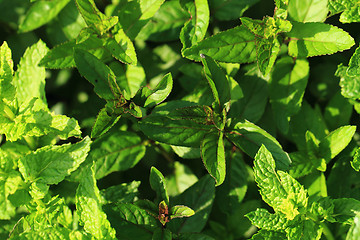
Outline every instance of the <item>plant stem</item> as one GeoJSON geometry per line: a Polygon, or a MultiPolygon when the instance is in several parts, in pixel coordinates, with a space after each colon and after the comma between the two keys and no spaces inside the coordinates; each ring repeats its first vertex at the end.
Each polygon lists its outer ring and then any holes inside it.
{"type": "Polygon", "coordinates": [[[12,111],[8,106],[4,106],[4,111],[6,115],[6,117],[10,119],[10,120],[14,120],[16,116],[15,115],[12,111]]]}
{"type": "Polygon", "coordinates": [[[35,150],[36,148],[36,144],[34,138],[30,136],[25,136],[24,138],[28,145],[31,150],[35,150]]]}
{"type": "Polygon", "coordinates": [[[328,227],[326,223],[321,223],[321,226],[323,230],[323,232],[325,236],[328,240],[335,240],[335,238],[332,233],[328,227]]]}

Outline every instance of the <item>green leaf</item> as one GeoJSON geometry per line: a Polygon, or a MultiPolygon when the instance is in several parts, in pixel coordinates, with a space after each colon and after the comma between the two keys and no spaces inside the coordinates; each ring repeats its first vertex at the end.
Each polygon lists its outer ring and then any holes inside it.
{"type": "Polygon", "coordinates": [[[144,102],[144,107],[152,107],[159,104],[165,100],[169,95],[171,91],[173,86],[173,82],[171,73],[167,73],[158,84],[150,93],[147,97],[145,103],[144,102]]]}
{"type": "MultiPolygon", "coordinates": [[[[111,134],[107,134],[95,140],[91,146],[92,150],[89,154],[88,158],[79,170],[81,171],[85,169],[87,165],[92,165],[93,160],[95,162],[94,166],[94,170],[96,179],[100,179],[108,175],[113,172],[118,171],[124,171],[129,169],[133,167],[142,159],[145,154],[146,149],[142,142],[141,138],[134,133],[121,131],[117,131],[115,132],[111,132],[111,134]]],[[[81,174],[76,173],[71,176],[72,180],[78,181],[81,174]]]]}
{"type": "Polygon", "coordinates": [[[52,1],[38,1],[31,6],[31,7],[27,12],[24,19],[20,25],[19,27],[19,31],[22,32],[26,32],[31,31],[38,28],[47,23],[58,15],[58,13],[71,1],[69,0],[56,0],[52,1]],[[43,13],[46,12],[46,14],[43,13]]]}
{"type": "Polygon", "coordinates": [[[118,17],[114,16],[110,17],[105,16],[104,14],[100,12],[96,6],[94,1],[92,0],[76,0],[75,2],[81,14],[88,26],[93,28],[97,30],[100,34],[101,35],[106,32],[118,22],[118,17]]]}
{"type": "Polygon", "coordinates": [[[353,5],[348,9],[344,11],[341,15],[339,19],[340,22],[343,23],[359,22],[360,20],[360,18],[358,14],[360,9],[360,6],[358,2],[353,2],[353,5]]]}
{"type": "Polygon", "coordinates": [[[360,201],[357,200],[352,198],[338,198],[340,199],[336,199],[332,200],[334,205],[333,216],[336,222],[338,222],[348,224],[352,224],[356,215],[360,210],[360,201]]]}
{"type": "Polygon", "coordinates": [[[163,228],[159,228],[155,230],[152,237],[152,240],[173,240],[171,231],[167,230],[169,229],[163,228]]]}
{"type": "Polygon", "coordinates": [[[282,171],[276,171],[275,166],[275,162],[271,154],[263,144],[255,157],[254,168],[255,181],[260,189],[260,194],[265,202],[274,208],[275,212],[280,212],[286,215],[286,219],[292,220],[299,214],[306,209],[308,199],[306,190],[304,190],[303,186],[288,174],[282,171]]]}
{"type": "Polygon", "coordinates": [[[190,217],[196,213],[190,208],[186,206],[180,205],[175,205],[177,206],[173,206],[170,211],[170,219],[178,218],[189,217],[190,217]]]}
{"type": "Polygon", "coordinates": [[[184,234],[179,234],[177,239],[180,240],[213,240],[215,239],[207,235],[198,233],[182,233],[184,234]]]}
{"type": "Polygon", "coordinates": [[[333,131],[327,136],[319,143],[319,152],[321,156],[325,158],[327,162],[328,162],[341,152],[350,142],[351,141],[356,130],[356,126],[343,126],[333,131]]]}
{"type": "MultiPolygon", "coordinates": [[[[345,73],[345,69],[343,69],[344,73],[343,71],[340,76],[342,75],[346,75],[347,74],[348,76],[356,79],[356,76],[358,76],[360,72],[360,47],[356,48],[356,49],[349,62],[349,66],[346,72],[345,73]]],[[[340,68],[341,70],[341,64],[338,68],[338,72],[340,68]]],[[[336,74],[339,75],[339,74],[340,73],[336,74]]]]}
{"type": "Polygon", "coordinates": [[[171,41],[178,40],[181,29],[186,22],[190,17],[189,13],[183,9],[178,1],[165,1],[159,9],[146,25],[141,30],[136,38],[137,39],[154,41],[158,42],[171,41]]]}
{"type": "Polygon", "coordinates": [[[211,10],[211,12],[218,20],[222,21],[235,20],[241,17],[245,11],[253,5],[260,1],[258,0],[239,0],[235,1],[221,0],[210,0],[209,2],[211,10]]]}
{"type": "Polygon", "coordinates": [[[346,23],[356,22],[360,21],[360,19],[358,15],[358,11],[360,6],[358,2],[355,0],[347,0],[349,1],[343,0],[329,0],[329,9],[331,13],[331,15],[334,15],[338,13],[343,12],[340,16],[339,22],[346,23]]]}
{"type": "Polygon", "coordinates": [[[229,109],[230,105],[226,107],[229,103],[231,99],[231,93],[230,84],[228,79],[226,75],[221,68],[212,58],[205,55],[202,55],[202,62],[204,66],[204,70],[206,78],[211,89],[214,99],[221,112],[223,108],[229,109]]]}
{"type": "Polygon", "coordinates": [[[260,70],[263,75],[266,76],[269,74],[274,64],[278,54],[280,50],[280,44],[278,39],[276,38],[268,38],[270,39],[262,38],[257,38],[256,40],[257,54],[257,63],[260,70]]]}
{"type": "Polygon", "coordinates": [[[302,101],[309,75],[309,64],[306,60],[298,59],[294,62],[292,58],[287,57],[279,60],[276,64],[269,83],[270,100],[277,125],[280,130],[285,134],[288,132],[289,128],[290,117],[296,114],[300,109],[302,101]]]}
{"type": "Polygon", "coordinates": [[[297,225],[291,228],[287,229],[287,235],[288,239],[311,240],[319,240],[321,237],[322,233],[322,229],[321,225],[311,220],[304,220],[297,225]]]}
{"type": "Polygon", "coordinates": [[[166,188],[166,182],[164,177],[161,172],[154,167],[152,167],[150,173],[150,185],[152,189],[156,192],[158,202],[165,201],[166,205],[169,205],[169,197],[166,188]]]}
{"type": "Polygon", "coordinates": [[[327,15],[329,11],[327,6],[328,4],[328,0],[291,0],[289,3],[288,7],[288,11],[290,19],[299,22],[324,22],[326,19],[327,15]]]}
{"type": "Polygon", "coordinates": [[[360,148],[357,148],[357,149],[354,156],[352,162],[351,160],[351,165],[353,168],[354,169],[359,172],[360,170],[360,148]]]}
{"type": "Polygon", "coordinates": [[[289,2],[289,0],[275,0],[275,8],[276,6],[274,13],[274,17],[278,17],[282,19],[287,19],[288,14],[288,10],[287,10],[289,2]]]}
{"type": "Polygon", "coordinates": [[[115,230],[111,226],[108,220],[106,215],[102,209],[100,192],[96,185],[96,181],[95,177],[94,166],[88,166],[85,172],[83,172],[81,180],[79,185],[76,191],[76,206],[77,212],[80,217],[80,219],[85,231],[90,234],[94,237],[98,239],[115,239],[115,230]]]}
{"type": "Polygon", "coordinates": [[[250,75],[241,75],[239,82],[239,86],[240,86],[244,95],[242,99],[232,102],[231,108],[227,116],[242,119],[246,119],[251,122],[256,123],[260,119],[264,112],[268,101],[268,83],[263,79],[259,77],[250,75]]]}
{"type": "Polygon", "coordinates": [[[145,210],[135,205],[127,203],[122,203],[118,204],[113,204],[104,206],[105,211],[113,227],[116,231],[118,239],[129,239],[150,240],[152,236],[154,231],[159,227],[159,221],[145,210]]]}
{"type": "Polygon", "coordinates": [[[170,197],[175,196],[180,194],[189,187],[198,181],[198,178],[192,172],[190,168],[183,164],[175,160],[174,165],[174,174],[167,177],[166,180],[167,185],[166,188],[170,197]]]}
{"type": "Polygon", "coordinates": [[[304,57],[309,57],[330,54],[340,51],[346,50],[350,48],[354,45],[354,39],[346,32],[341,29],[331,25],[323,23],[302,23],[292,22],[293,26],[291,31],[285,34],[289,37],[289,43],[288,50],[290,56],[299,58],[304,57]]]}
{"type": "Polygon", "coordinates": [[[72,136],[80,136],[81,132],[78,123],[75,119],[62,115],[55,115],[54,113],[50,113],[43,101],[39,99],[33,98],[32,100],[21,105],[19,111],[16,116],[12,119],[6,118],[0,118],[1,133],[6,134],[7,140],[11,141],[15,141],[30,136],[34,136],[38,137],[46,135],[53,136],[53,137],[58,136],[62,139],[66,139],[72,136]]]}
{"type": "MultiPolygon", "coordinates": [[[[21,184],[23,184],[23,181],[19,172],[14,170],[6,172],[5,173],[6,169],[2,168],[0,168],[1,173],[0,188],[0,219],[3,220],[8,220],[14,217],[16,209],[14,205],[11,201],[10,202],[9,196],[13,194],[17,191],[17,189],[21,187],[21,184]]],[[[1,162],[2,164],[4,159],[5,160],[9,159],[9,156],[1,156],[1,162]]],[[[5,155],[8,155],[4,152],[1,152],[5,155]]]]}
{"type": "Polygon", "coordinates": [[[136,1],[131,1],[126,3],[120,10],[119,17],[119,21],[126,35],[131,39],[135,39],[135,38],[143,27],[149,22],[151,18],[158,10],[165,0],[138,0],[136,1]]]}
{"type": "Polygon", "coordinates": [[[182,4],[184,5],[186,10],[191,14],[189,22],[186,22],[180,33],[180,39],[183,45],[183,49],[189,48],[194,45],[200,41],[204,38],[208,28],[210,15],[209,11],[208,0],[197,0],[193,1],[185,0],[182,4]]]}
{"type": "Polygon", "coordinates": [[[304,150],[305,152],[307,148],[306,145],[305,135],[307,131],[309,131],[314,134],[315,138],[319,140],[323,139],[329,132],[323,119],[321,111],[317,105],[314,110],[306,101],[303,101],[302,106],[299,112],[291,118],[289,135],[290,133],[294,142],[297,146],[299,150],[304,150]]]}
{"type": "Polygon", "coordinates": [[[109,37],[105,38],[102,39],[103,45],[106,50],[115,58],[124,63],[133,65],[137,65],[137,56],[135,50],[135,48],[131,40],[125,34],[122,28],[115,33],[113,33],[114,38],[109,37]]]}
{"type": "MultiPolygon", "coordinates": [[[[14,74],[13,66],[13,62],[11,54],[11,51],[7,44],[7,42],[3,42],[3,43],[0,48],[0,94],[1,98],[0,105],[1,110],[5,111],[3,107],[8,108],[9,106],[16,107],[16,100],[15,102],[16,91],[15,87],[12,82],[13,80],[13,72],[14,74]]],[[[12,109],[10,109],[5,113],[10,117],[14,117],[14,113],[12,113],[12,109]]],[[[15,108],[14,111],[15,113],[15,108]]]]}
{"type": "Polygon", "coordinates": [[[221,185],[225,179],[226,172],[225,159],[225,152],[223,138],[223,133],[219,131],[219,134],[210,133],[204,136],[204,138],[201,143],[201,157],[205,167],[209,173],[216,181],[216,186],[221,185]]]}
{"type": "Polygon", "coordinates": [[[112,127],[117,123],[121,116],[122,115],[117,116],[111,115],[109,117],[109,115],[106,108],[102,108],[97,116],[93,127],[91,132],[91,136],[92,138],[96,138],[104,134],[108,131],[109,131],[111,127],[112,127]]]}
{"type": "MultiPolygon", "coordinates": [[[[347,67],[346,67],[341,64],[340,64],[335,74],[335,76],[341,77],[340,78],[340,82],[339,84],[341,88],[341,94],[346,98],[354,99],[359,99],[360,97],[359,84],[360,86],[360,79],[357,75],[351,76],[349,75],[347,71],[347,67]]],[[[353,68],[349,68],[350,73],[353,74],[355,70],[353,68]]]]}
{"type": "Polygon", "coordinates": [[[222,212],[229,214],[233,214],[234,210],[239,208],[241,203],[243,200],[248,189],[247,184],[249,175],[248,168],[244,161],[242,155],[238,152],[236,152],[226,159],[227,163],[226,162],[227,170],[226,168],[227,173],[226,178],[223,184],[217,188],[217,195],[216,195],[218,202],[218,206],[222,212]]]}
{"type": "Polygon", "coordinates": [[[285,217],[285,216],[280,213],[270,214],[266,209],[258,208],[257,210],[249,213],[245,215],[252,223],[252,224],[261,229],[278,231],[279,230],[285,230],[288,226],[289,222],[285,217]]]}
{"type": "Polygon", "coordinates": [[[35,97],[40,99],[46,103],[45,88],[45,67],[39,67],[38,65],[40,61],[46,54],[48,50],[45,43],[40,40],[38,42],[27,49],[21,59],[14,77],[13,82],[14,85],[17,89],[17,99],[20,104],[30,100],[35,97]]]}
{"type": "Polygon", "coordinates": [[[350,121],[351,116],[353,112],[353,106],[349,103],[348,99],[347,99],[342,96],[340,91],[338,91],[330,100],[325,108],[324,117],[325,120],[330,129],[335,129],[341,126],[343,126],[349,123],[350,121]]]}
{"type": "Polygon", "coordinates": [[[74,56],[75,61],[78,69],[81,75],[85,77],[90,83],[94,85],[94,90],[98,96],[108,101],[114,101],[121,94],[120,90],[115,88],[115,75],[111,69],[96,57],[90,53],[84,50],[79,49],[75,49],[74,56]]]}
{"type": "Polygon", "coordinates": [[[283,240],[288,239],[285,234],[286,233],[273,231],[264,230],[260,230],[259,232],[252,236],[251,240],[268,240],[272,239],[283,240]]]}
{"type": "Polygon", "coordinates": [[[172,204],[184,205],[189,207],[194,210],[195,213],[196,214],[188,218],[180,218],[171,220],[167,225],[168,229],[170,229],[174,234],[183,233],[189,233],[187,232],[196,233],[200,232],[205,226],[209,217],[215,195],[215,182],[210,176],[206,175],[180,195],[172,199],[172,204]]]}
{"type": "Polygon", "coordinates": [[[66,144],[58,146],[46,146],[28,154],[19,160],[19,169],[25,181],[31,183],[36,182],[44,184],[57,184],[72,172],[76,170],[82,162],[84,162],[90,149],[91,140],[87,137],[83,140],[75,144],[66,144]]]}
{"type": "Polygon", "coordinates": [[[123,90],[123,94],[126,100],[129,100],[134,97],[139,90],[146,84],[146,75],[144,70],[142,66],[138,64],[139,65],[127,65],[125,70],[125,74],[123,74],[119,77],[116,80],[119,85],[119,87],[123,90]]]}
{"type": "Polygon", "coordinates": [[[106,204],[115,203],[126,203],[133,202],[137,198],[139,194],[138,189],[141,183],[140,181],[133,181],[130,183],[124,183],[117,185],[113,185],[105,189],[102,189],[101,192],[102,197],[106,200],[106,204]]]}
{"type": "Polygon", "coordinates": [[[354,222],[350,228],[347,234],[346,239],[347,240],[355,240],[360,238],[360,214],[357,214],[354,219],[354,222]]]}
{"type": "MultiPolygon", "coordinates": [[[[172,118],[170,114],[167,116],[157,114],[153,114],[143,119],[139,124],[141,131],[150,138],[160,142],[178,146],[199,147],[200,143],[205,135],[209,132],[216,128],[212,125],[207,125],[206,118],[201,116],[185,115],[174,118],[172,118]],[[201,124],[196,119],[196,118],[200,118],[201,124]],[[189,119],[181,119],[186,117],[189,119]],[[191,118],[196,117],[195,120],[191,118]]],[[[176,113],[178,111],[173,111],[176,113]]]]}
{"type": "Polygon", "coordinates": [[[283,150],[281,146],[274,137],[273,137],[264,130],[252,123],[247,121],[237,121],[236,118],[232,126],[226,134],[227,138],[236,146],[243,150],[248,155],[253,158],[262,144],[266,146],[272,154],[276,160],[276,164],[279,169],[286,170],[289,168],[291,161],[287,153],[283,150]]]}
{"type": "Polygon", "coordinates": [[[206,55],[217,61],[223,62],[234,63],[247,63],[252,62],[256,60],[256,50],[255,37],[245,26],[239,26],[223,32],[218,33],[199,42],[195,45],[187,49],[182,52],[183,56],[184,56],[192,60],[200,61],[201,59],[200,54],[206,55]]]}

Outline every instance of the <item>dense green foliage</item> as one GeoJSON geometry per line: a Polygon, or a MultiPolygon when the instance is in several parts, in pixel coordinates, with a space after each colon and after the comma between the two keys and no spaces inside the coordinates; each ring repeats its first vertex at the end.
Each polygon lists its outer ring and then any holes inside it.
{"type": "Polygon", "coordinates": [[[295,239],[307,240],[322,239],[360,239],[360,146],[356,125],[360,118],[360,50],[357,46],[360,3],[354,0],[129,0],[0,0],[1,45],[0,56],[0,239],[97,239],[176,240],[295,239]]]}

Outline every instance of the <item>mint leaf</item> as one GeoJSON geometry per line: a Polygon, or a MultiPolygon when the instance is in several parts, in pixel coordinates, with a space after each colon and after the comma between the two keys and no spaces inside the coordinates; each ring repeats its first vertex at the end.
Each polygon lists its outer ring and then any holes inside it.
{"type": "Polygon", "coordinates": [[[140,31],[157,11],[164,2],[166,0],[140,0],[136,1],[126,2],[120,10],[119,17],[119,22],[126,35],[133,40],[137,36],[140,31]]]}
{"type": "Polygon", "coordinates": [[[302,23],[292,22],[293,26],[291,31],[285,34],[289,37],[289,46],[288,50],[290,56],[299,58],[302,57],[309,57],[330,54],[340,51],[346,50],[350,48],[354,45],[354,39],[346,32],[341,29],[331,25],[323,23],[302,23]]]}
{"type": "Polygon", "coordinates": [[[90,53],[84,50],[79,49],[75,49],[74,53],[74,57],[77,68],[82,76],[84,76],[90,83],[94,85],[94,90],[98,96],[108,101],[112,101],[116,100],[116,97],[120,97],[119,94],[121,94],[120,90],[115,88],[115,75],[111,69],[96,57],[90,53]]]}
{"type": "Polygon", "coordinates": [[[55,115],[54,113],[50,113],[43,101],[39,99],[34,98],[29,101],[22,104],[17,114],[14,119],[4,118],[0,118],[0,124],[1,128],[0,132],[6,134],[8,141],[14,141],[25,138],[29,136],[34,136],[38,137],[46,135],[54,136],[58,136],[62,139],[66,139],[72,136],[80,136],[80,128],[76,120],[63,115],[55,115]]]}
{"type": "Polygon", "coordinates": [[[287,235],[288,239],[292,239],[311,240],[319,240],[321,237],[322,233],[322,229],[320,225],[316,223],[311,220],[304,220],[298,225],[292,228],[288,228],[287,231],[287,235]]]}
{"type": "Polygon", "coordinates": [[[171,91],[173,86],[173,82],[171,73],[167,73],[158,84],[151,92],[149,96],[148,95],[144,104],[144,107],[151,107],[159,104],[165,100],[167,98],[171,91]]]}
{"type": "Polygon", "coordinates": [[[169,205],[169,197],[166,188],[166,184],[165,179],[161,172],[154,167],[152,167],[150,173],[150,185],[152,189],[156,192],[157,198],[157,202],[165,201],[165,205],[169,205]]]}
{"type": "Polygon", "coordinates": [[[288,169],[291,161],[287,153],[283,151],[282,147],[277,141],[277,140],[264,130],[252,123],[245,120],[246,121],[235,121],[230,128],[226,134],[227,138],[236,146],[243,150],[247,154],[251,157],[255,157],[258,150],[262,144],[266,146],[269,149],[276,159],[277,167],[284,170],[288,169]]]}
{"type": "MultiPolygon", "coordinates": [[[[145,118],[139,123],[141,131],[146,135],[155,140],[169,144],[178,146],[199,147],[200,143],[203,138],[210,130],[214,129],[214,126],[206,124],[206,117],[202,118],[203,123],[199,123],[196,121],[191,119],[193,115],[185,115],[174,118],[164,115],[153,114],[145,118]],[[181,119],[186,117],[190,119],[181,119]]],[[[174,113],[178,113],[175,110],[174,113]]]]}
{"type": "Polygon", "coordinates": [[[117,116],[118,115],[109,115],[107,110],[106,108],[102,108],[97,116],[93,127],[91,132],[91,136],[92,138],[96,138],[104,134],[120,120],[121,115],[117,116]]]}
{"type": "Polygon", "coordinates": [[[275,6],[274,17],[278,17],[282,19],[287,19],[288,15],[288,10],[287,10],[289,2],[289,0],[275,0],[275,6]]]}
{"type": "Polygon", "coordinates": [[[185,10],[181,6],[179,1],[165,1],[159,9],[145,26],[141,30],[135,39],[148,40],[159,42],[167,41],[178,40],[180,32],[183,26],[188,20],[190,18],[190,14],[185,10]]]}
{"type": "Polygon", "coordinates": [[[360,218],[358,213],[354,219],[354,222],[350,228],[347,234],[346,239],[347,240],[355,240],[359,238],[360,238],[360,218]]]}
{"type": "Polygon", "coordinates": [[[108,17],[101,13],[96,6],[94,1],[92,0],[76,0],[75,2],[79,11],[84,19],[88,26],[98,30],[101,35],[107,31],[112,27],[118,22],[118,18],[114,16],[112,17],[108,17]]]}
{"type": "Polygon", "coordinates": [[[327,7],[328,3],[328,0],[308,0],[304,1],[298,0],[291,0],[293,1],[289,1],[288,10],[289,15],[290,19],[299,22],[324,22],[326,18],[329,11],[327,7]]]}
{"type": "Polygon", "coordinates": [[[275,231],[280,230],[284,230],[289,226],[286,226],[290,223],[288,221],[283,214],[279,213],[272,214],[267,211],[266,209],[258,208],[257,210],[249,213],[245,215],[252,223],[254,225],[259,228],[267,230],[271,230],[275,231]]]}
{"type": "MultiPolygon", "coordinates": [[[[360,84],[360,78],[356,75],[349,75],[354,73],[355,70],[352,65],[352,67],[347,71],[347,67],[346,67],[341,64],[340,64],[335,74],[335,76],[341,77],[340,78],[340,82],[339,84],[341,88],[341,94],[346,98],[355,99],[359,99],[360,97],[360,92],[358,87],[360,84]],[[351,73],[349,74],[348,75],[348,71],[351,73]]],[[[357,55],[358,54],[354,54],[353,57],[357,55]]],[[[353,62],[352,62],[352,64],[357,64],[353,62]]],[[[352,57],[350,61],[353,59],[352,57]]]]}
{"type": "Polygon", "coordinates": [[[113,227],[116,231],[116,235],[118,239],[130,239],[135,238],[141,240],[147,240],[151,239],[153,233],[159,226],[159,221],[153,216],[149,214],[147,210],[133,204],[127,203],[121,203],[117,204],[104,205],[104,209],[113,227]]]}
{"type": "Polygon", "coordinates": [[[294,62],[292,58],[286,57],[277,61],[269,83],[270,100],[277,125],[280,130],[284,133],[288,133],[289,127],[290,117],[296,114],[300,109],[307,82],[309,75],[309,63],[305,60],[298,59],[294,62]]]}
{"type": "Polygon", "coordinates": [[[187,11],[191,14],[189,22],[186,22],[180,33],[180,39],[183,45],[183,49],[189,48],[204,38],[208,28],[210,15],[209,11],[208,0],[199,0],[191,1],[187,0],[183,0],[179,3],[181,3],[187,11]]]}
{"type": "MultiPolygon", "coordinates": [[[[14,170],[5,172],[6,170],[7,169],[0,168],[1,173],[0,188],[0,219],[3,220],[8,220],[14,217],[16,208],[15,207],[12,203],[9,198],[10,195],[14,194],[17,190],[17,189],[21,187],[21,184],[23,184],[23,181],[19,172],[14,170]]],[[[9,159],[9,156],[3,156],[7,154],[3,152],[1,152],[2,154],[0,155],[1,159],[1,165],[3,165],[4,161],[4,160],[9,159]]]]}
{"type": "Polygon", "coordinates": [[[57,184],[72,172],[77,169],[82,162],[84,162],[90,149],[91,140],[88,137],[83,140],[75,144],[66,144],[59,146],[47,146],[39,149],[25,156],[19,160],[19,170],[26,182],[44,184],[57,184]]]}
{"type": "Polygon", "coordinates": [[[258,2],[260,1],[256,0],[240,0],[236,1],[220,0],[210,0],[209,2],[212,14],[219,20],[222,21],[234,20],[240,18],[247,9],[258,2]]]}
{"type": "Polygon", "coordinates": [[[183,51],[183,56],[184,56],[192,60],[200,61],[201,59],[200,53],[206,55],[217,61],[223,62],[236,63],[247,63],[255,61],[256,57],[255,37],[246,27],[242,26],[236,27],[204,39],[193,46],[183,51]]]}
{"type": "Polygon", "coordinates": [[[105,189],[102,189],[101,192],[102,197],[106,200],[106,204],[115,203],[126,203],[133,202],[137,198],[139,194],[138,189],[141,183],[140,181],[133,181],[130,183],[123,183],[118,185],[114,185],[105,189]]]}
{"type": "Polygon", "coordinates": [[[99,190],[96,185],[96,182],[94,170],[94,166],[88,166],[86,170],[82,173],[82,177],[79,185],[76,191],[76,208],[81,220],[83,226],[85,231],[90,234],[94,237],[100,239],[115,239],[115,230],[111,227],[110,223],[107,218],[106,214],[102,210],[101,198],[99,190]]]}
{"type": "MultiPolygon", "coordinates": [[[[142,142],[141,138],[134,133],[130,132],[118,131],[111,134],[105,135],[102,137],[95,140],[91,146],[92,150],[89,154],[87,159],[79,170],[83,170],[87,165],[91,165],[94,160],[94,168],[96,179],[100,179],[108,175],[113,172],[118,171],[124,171],[129,169],[133,167],[142,159],[145,154],[146,149],[142,142]]],[[[81,174],[74,174],[70,178],[77,181],[81,174]]]]}
{"type": "Polygon", "coordinates": [[[19,27],[19,31],[22,32],[27,32],[38,28],[47,23],[51,20],[58,15],[58,13],[71,1],[69,0],[58,0],[54,1],[39,1],[35,2],[27,12],[25,17],[19,27]],[[46,12],[46,14],[42,13],[46,12]]]}
{"type": "Polygon", "coordinates": [[[360,201],[357,200],[352,198],[338,198],[340,199],[336,199],[332,200],[332,201],[334,205],[333,215],[332,216],[335,220],[337,222],[348,224],[352,224],[356,215],[360,210],[360,201]]]}
{"type": "Polygon", "coordinates": [[[128,64],[136,65],[137,63],[137,56],[135,50],[135,48],[131,40],[125,34],[122,28],[114,33],[113,34],[114,38],[106,38],[102,39],[103,45],[104,47],[113,57],[122,62],[128,64]]]}
{"type": "Polygon", "coordinates": [[[195,214],[195,212],[190,208],[186,206],[180,205],[175,205],[177,206],[173,206],[170,211],[170,217],[171,219],[176,218],[189,217],[195,214]]]}
{"type": "Polygon", "coordinates": [[[357,148],[357,149],[354,156],[352,162],[351,160],[351,165],[353,168],[354,169],[359,172],[360,170],[360,148],[357,148]]]}
{"type": "Polygon", "coordinates": [[[161,229],[156,229],[153,234],[152,239],[153,240],[173,240],[171,231],[167,230],[169,229],[163,228],[161,229]]]}
{"type": "Polygon", "coordinates": [[[172,204],[176,205],[178,204],[182,204],[191,208],[195,213],[192,217],[186,218],[174,219],[167,223],[167,227],[174,233],[189,233],[187,232],[196,233],[201,232],[205,225],[209,216],[211,210],[215,195],[215,181],[209,176],[207,175],[203,177],[192,186],[186,190],[178,196],[172,199],[172,204]]]}
{"type": "Polygon", "coordinates": [[[338,13],[343,12],[340,16],[339,22],[346,23],[356,22],[360,21],[359,17],[357,13],[360,5],[357,1],[353,0],[348,1],[340,0],[329,0],[329,9],[331,13],[331,15],[334,15],[338,13]]]}
{"type": "Polygon", "coordinates": [[[333,131],[327,136],[319,143],[319,151],[320,153],[327,161],[328,162],[341,152],[350,142],[356,130],[356,126],[343,126],[333,131]]]}
{"type": "Polygon", "coordinates": [[[308,199],[306,190],[304,190],[303,186],[288,174],[281,171],[276,171],[275,166],[275,162],[270,153],[263,144],[255,157],[254,168],[255,181],[260,189],[260,193],[264,201],[274,208],[275,212],[280,212],[286,215],[286,219],[292,220],[299,214],[306,209],[308,199]]]}
{"type": "Polygon", "coordinates": [[[267,39],[263,38],[257,38],[256,44],[257,48],[257,60],[258,66],[263,75],[266,76],[269,74],[274,64],[278,54],[280,50],[280,44],[277,38],[271,38],[267,39]]]}
{"type": "Polygon", "coordinates": [[[226,159],[227,173],[226,178],[223,184],[217,188],[217,194],[218,206],[222,212],[229,214],[233,212],[238,209],[242,201],[243,201],[248,188],[247,183],[248,185],[248,179],[249,175],[248,168],[244,161],[242,155],[238,152],[236,152],[226,159]]]}
{"type": "Polygon", "coordinates": [[[194,174],[189,167],[175,160],[174,165],[174,174],[166,177],[166,180],[168,193],[170,197],[178,195],[188,188],[189,187],[198,181],[198,178],[194,174]]]}
{"type": "Polygon", "coordinates": [[[283,240],[288,239],[285,234],[286,233],[281,232],[271,231],[264,230],[260,230],[259,232],[252,236],[251,240],[261,240],[276,239],[283,240]]]}
{"type": "Polygon", "coordinates": [[[7,42],[3,42],[0,48],[0,97],[1,95],[0,107],[8,117],[12,118],[14,117],[14,113],[17,107],[17,102],[13,100],[15,100],[16,95],[16,91],[15,87],[12,82],[13,80],[13,74],[14,72],[13,67],[13,63],[10,49],[7,44],[7,42]]]}
{"type": "Polygon", "coordinates": [[[219,131],[219,134],[212,133],[205,135],[204,139],[202,140],[200,149],[201,151],[201,157],[206,168],[210,175],[214,178],[216,182],[216,186],[221,185],[225,179],[226,172],[225,159],[225,152],[223,138],[223,133],[219,131]]]}
{"type": "Polygon", "coordinates": [[[40,40],[38,42],[27,49],[21,59],[16,72],[13,80],[13,84],[17,90],[17,98],[19,103],[23,103],[32,99],[33,98],[38,98],[46,103],[45,88],[45,67],[39,67],[38,65],[40,61],[45,55],[49,51],[45,43],[40,40]]]}
{"type": "Polygon", "coordinates": [[[210,87],[215,101],[220,111],[224,108],[228,110],[230,106],[225,106],[229,104],[231,97],[231,92],[229,80],[221,68],[214,60],[209,57],[205,55],[202,55],[202,62],[204,66],[204,70],[206,78],[210,87]]]}
{"type": "MultiPolygon", "coordinates": [[[[134,97],[141,87],[145,85],[146,83],[146,79],[145,72],[142,66],[138,65],[127,65],[125,71],[125,73],[122,69],[123,72],[116,80],[119,85],[119,87],[123,90],[123,94],[126,100],[129,100],[134,97]]],[[[116,70],[120,72],[120,69],[116,68],[116,70]]],[[[124,66],[120,66],[118,67],[122,67],[124,66]]],[[[111,66],[114,67],[114,65],[111,66]]]]}

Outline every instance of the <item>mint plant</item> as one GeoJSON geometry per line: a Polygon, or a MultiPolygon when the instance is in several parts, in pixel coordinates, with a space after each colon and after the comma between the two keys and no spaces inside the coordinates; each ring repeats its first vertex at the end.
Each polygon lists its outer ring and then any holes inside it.
{"type": "Polygon", "coordinates": [[[357,128],[360,110],[359,99],[359,54],[358,41],[359,4],[355,1],[327,0],[252,0],[121,0],[105,1],[83,0],[61,0],[0,1],[2,42],[0,52],[0,239],[175,239],[179,240],[244,239],[359,239],[360,187],[360,151],[357,128]]]}

